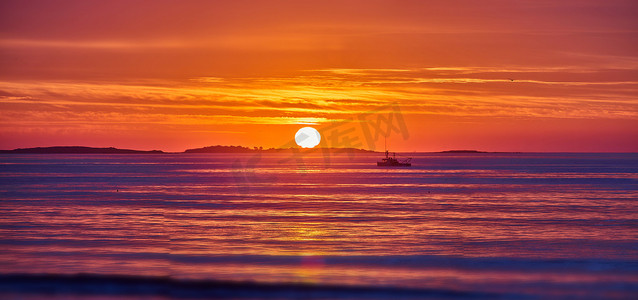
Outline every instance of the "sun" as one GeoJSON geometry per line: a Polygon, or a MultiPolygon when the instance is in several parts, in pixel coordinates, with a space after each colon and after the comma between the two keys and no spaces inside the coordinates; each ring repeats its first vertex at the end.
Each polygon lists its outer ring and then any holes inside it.
{"type": "Polygon", "coordinates": [[[304,127],[299,129],[295,135],[295,140],[296,144],[303,148],[312,148],[318,145],[321,139],[320,133],[315,129],[311,127],[304,127]]]}

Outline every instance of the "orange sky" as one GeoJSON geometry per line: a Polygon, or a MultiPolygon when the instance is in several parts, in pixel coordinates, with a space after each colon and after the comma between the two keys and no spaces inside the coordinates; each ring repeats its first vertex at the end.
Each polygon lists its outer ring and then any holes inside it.
{"type": "Polygon", "coordinates": [[[388,142],[395,151],[435,151],[451,149],[475,149],[491,151],[638,151],[638,2],[609,0],[523,1],[373,1],[80,1],[0,1],[0,149],[41,146],[74,145],[177,151],[216,144],[273,147],[289,145],[297,129],[309,124],[323,132],[323,146],[346,146],[342,140],[327,138],[335,123],[355,129],[348,134],[364,148],[383,149],[383,139],[378,137],[370,145],[363,135],[361,116],[382,117],[398,106],[406,131],[391,131],[388,142]]]}

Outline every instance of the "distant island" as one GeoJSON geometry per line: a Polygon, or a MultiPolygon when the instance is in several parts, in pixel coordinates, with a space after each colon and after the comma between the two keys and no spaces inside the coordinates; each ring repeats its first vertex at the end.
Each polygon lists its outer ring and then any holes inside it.
{"type": "MultiPolygon", "coordinates": [[[[101,148],[78,146],[55,146],[51,147],[20,148],[11,150],[0,150],[0,154],[162,154],[171,153],[158,150],[153,150],[149,151],[125,149],[120,149],[112,147],[105,148],[101,148]]],[[[252,153],[256,152],[273,153],[282,153],[297,150],[303,153],[325,153],[325,151],[332,153],[377,153],[374,151],[351,148],[314,148],[310,149],[298,148],[274,148],[264,149],[261,147],[250,148],[241,146],[225,146],[217,145],[202,148],[188,149],[182,152],[177,153],[252,153]]]]}
{"type": "Polygon", "coordinates": [[[471,150],[449,150],[445,151],[441,151],[436,153],[447,153],[460,154],[464,154],[481,153],[490,153],[485,151],[471,150]]]}
{"type": "Polygon", "coordinates": [[[79,146],[55,146],[53,147],[20,148],[12,150],[0,150],[0,154],[159,154],[165,152],[158,150],[144,151],[140,150],[120,149],[112,147],[104,148],[98,148],[79,146]]]}
{"type": "Polygon", "coordinates": [[[214,146],[210,146],[201,148],[189,149],[185,150],[184,153],[251,153],[255,152],[274,153],[288,152],[293,150],[297,150],[304,153],[323,153],[327,151],[331,153],[339,153],[343,152],[354,153],[376,153],[375,151],[352,148],[312,148],[308,149],[304,148],[271,148],[265,149],[262,147],[255,147],[251,148],[240,146],[227,146],[218,145],[214,146]]]}
{"type": "MultiPolygon", "coordinates": [[[[353,148],[321,148],[317,147],[308,149],[304,148],[271,148],[265,149],[262,147],[255,147],[251,148],[242,146],[230,146],[216,145],[200,148],[188,149],[183,152],[166,152],[159,150],[153,150],[147,151],[141,150],[121,149],[112,147],[104,148],[100,148],[80,146],[59,146],[47,147],[21,148],[10,150],[0,150],[0,154],[149,154],[186,153],[190,154],[207,153],[254,153],[258,152],[265,153],[284,153],[294,151],[298,151],[305,154],[318,154],[329,153],[333,154],[344,153],[355,153],[366,154],[383,153],[380,151],[376,151],[353,148]]],[[[472,154],[495,153],[502,153],[500,152],[489,152],[474,150],[447,150],[438,152],[412,152],[415,153],[429,153],[452,154],[472,154]]],[[[410,153],[408,152],[397,152],[400,153],[410,153]]]]}

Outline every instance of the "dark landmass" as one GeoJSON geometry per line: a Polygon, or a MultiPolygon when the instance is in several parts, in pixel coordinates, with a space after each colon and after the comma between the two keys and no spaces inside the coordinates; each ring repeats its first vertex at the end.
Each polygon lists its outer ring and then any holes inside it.
{"type": "MultiPolygon", "coordinates": [[[[312,148],[308,149],[295,147],[287,148],[271,148],[265,149],[261,147],[226,146],[218,145],[199,148],[188,149],[180,153],[254,153],[258,152],[265,153],[287,153],[293,151],[297,151],[304,154],[323,154],[328,153],[332,154],[347,153],[356,153],[367,154],[384,153],[381,151],[376,151],[353,148],[312,148]]],[[[12,150],[0,150],[0,154],[154,154],[171,153],[158,150],[153,150],[149,151],[125,149],[120,149],[112,147],[104,148],[99,148],[79,146],[56,146],[52,147],[20,148],[12,150]]],[[[448,150],[437,152],[412,152],[415,153],[429,153],[452,154],[474,154],[497,153],[521,153],[519,152],[490,152],[474,150],[448,150]]],[[[410,152],[400,152],[404,154],[410,152]]]]}
{"type": "Polygon", "coordinates": [[[215,146],[211,146],[200,148],[188,149],[183,152],[186,153],[251,153],[259,150],[259,148],[253,149],[247,147],[237,146],[225,146],[217,145],[215,146]]]}
{"type": "MultiPolygon", "coordinates": [[[[157,150],[148,151],[125,149],[120,149],[112,147],[106,148],[99,148],[79,146],[55,146],[53,147],[19,148],[12,150],[0,150],[0,154],[160,154],[168,152],[157,150]]],[[[296,148],[274,148],[264,149],[260,147],[251,148],[240,146],[224,146],[219,145],[186,150],[182,153],[253,153],[257,152],[270,153],[282,153],[294,151],[298,151],[302,153],[377,153],[374,151],[351,148],[314,148],[310,149],[296,148]]]]}
{"type": "Polygon", "coordinates": [[[78,299],[79,298],[112,298],[123,297],[127,298],[176,299],[327,299],[486,299],[517,299],[524,295],[489,293],[459,290],[377,286],[298,283],[265,283],[246,281],[188,280],[169,277],[85,274],[64,275],[60,274],[0,274],[0,297],[45,299],[49,297],[78,299]]]}
{"type": "Polygon", "coordinates": [[[0,153],[5,154],[155,154],[164,153],[163,151],[157,150],[147,151],[124,149],[119,149],[111,147],[107,148],[98,148],[78,146],[55,146],[53,147],[20,148],[12,150],[0,150],[0,153]]]}
{"type": "Polygon", "coordinates": [[[474,150],[449,150],[445,151],[441,151],[436,153],[447,153],[460,154],[464,154],[481,153],[490,153],[490,152],[474,150]]]}
{"type": "Polygon", "coordinates": [[[333,153],[376,153],[375,151],[352,148],[312,148],[308,149],[300,148],[272,148],[264,149],[261,147],[257,147],[251,148],[239,146],[225,146],[218,145],[206,147],[186,150],[183,153],[252,153],[256,152],[271,153],[276,153],[289,152],[295,150],[304,153],[326,153],[324,152],[333,153]]]}

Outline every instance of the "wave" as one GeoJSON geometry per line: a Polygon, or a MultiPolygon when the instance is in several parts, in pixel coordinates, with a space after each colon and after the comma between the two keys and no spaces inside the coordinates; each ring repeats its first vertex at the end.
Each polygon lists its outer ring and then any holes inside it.
{"type": "MultiPolygon", "coordinates": [[[[32,253],[39,257],[61,258],[79,256],[97,260],[136,261],[140,262],[148,260],[164,262],[168,271],[172,264],[201,265],[230,264],[278,267],[283,266],[298,266],[310,261],[317,261],[326,266],[338,266],[358,268],[408,268],[416,270],[443,269],[516,272],[553,272],[582,274],[591,273],[638,274],[638,261],[634,257],[614,258],[538,258],[516,257],[472,257],[436,255],[341,255],[337,256],[323,255],[206,255],[153,252],[121,253],[70,251],[40,251],[32,253]]],[[[0,245],[32,245],[38,243],[46,245],[52,244],[44,241],[25,241],[4,239],[0,241],[0,245]]],[[[97,245],[110,245],[108,240],[74,242],[78,244],[97,243],[97,245]]],[[[638,247],[638,243],[631,243],[632,247],[638,247]]],[[[493,243],[503,244],[503,241],[493,243]]]]}
{"type": "Polygon", "coordinates": [[[197,299],[207,298],[224,299],[378,299],[508,299],[524,299],[526,295],[514,294],[502,294],[440,289],[427,289],[392,287],[364,286],[330,285],[307,284],[301,283],[265,283],[230,281],[177,279],[168,277],[112,275],[84,274],[0,274],[0,297],[10,295],[29,295],[65,297],[90,296],[114,296],[155,297],[165,299],[180,299],[184,298],[197,299]]]}

